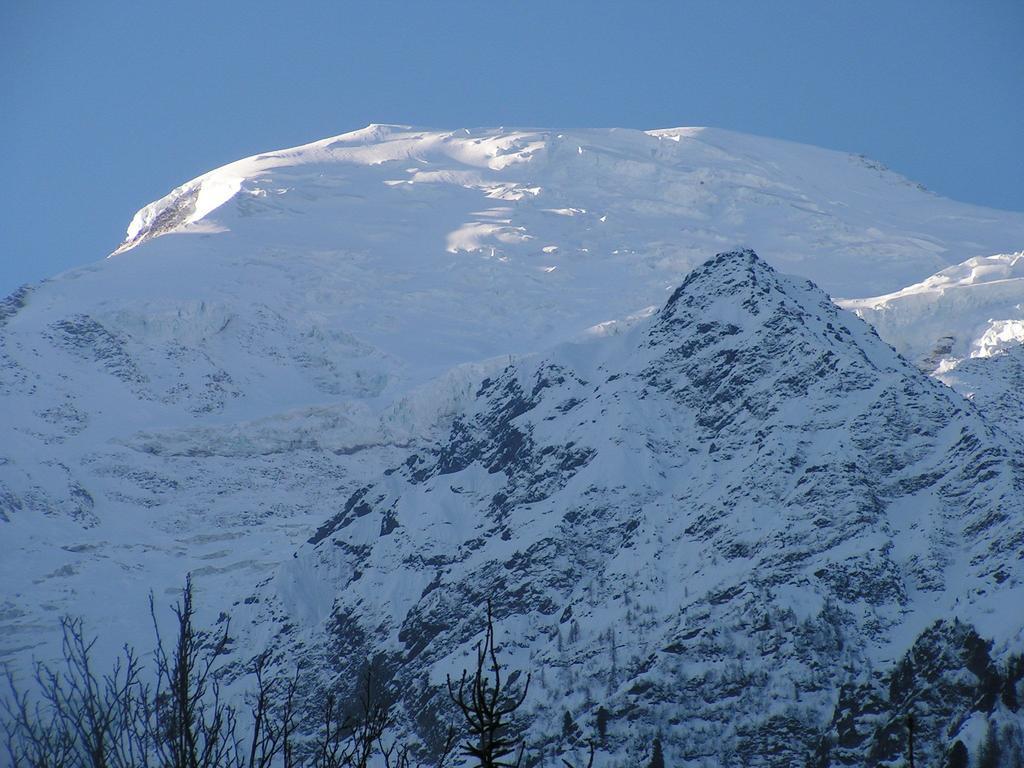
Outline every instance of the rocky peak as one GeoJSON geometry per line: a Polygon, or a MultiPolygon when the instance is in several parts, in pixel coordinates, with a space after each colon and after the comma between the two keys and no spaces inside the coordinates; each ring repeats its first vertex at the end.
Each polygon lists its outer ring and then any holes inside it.
{"type": "MultiPolygon", "coordinates": [[[[336,650],[344,647],[383,657],[413,721],[419,712],[443,718],[445,699],[437,681],[463,661],[485,596],[499,606],[496,617],[521,665],[552,676],[530,699],[533,743],[555,749],[566,705],[585,723],[600,704],[612,713],[608,750],[627,755],[639,734],[664,733],[666,753],[682,762],[712,756],[721,764],[788,766],[811,761],[843,715],[834,712],[837,692],[870,672],[889,680],[889,636],[913,635],[907,617],[920,610],[942,619],[944,604],[996,600],[1011,587],[1005,540],[998,531],[1019,531],[1020,501],[1007,492],[1019,483],[1019,471],[971,408],[895,354],[862,321],[834,307],[815,286],[777,274],[750,250],[720,255],[696,269],[655,316],[629,333],[521,360],[482,380],[452,425],[388,470],[385,479],[360,488],[299,552],[292,565],[260,596],[260,618],[300,626],[295,584],[337,584],[324,624],[307,624],[301,642],[336,660],[332,671],[343,678],[350,672],[336,650]]],[[[933,742],[947,723],[930,724],[933,742]]]]}
{"type": "Polygon", "coordinates": [[[723,297],[730,297],[733,306],[738,303],[755,315],[759,307],[758,300],[775,294],[780,296],[786,293],[781,283],[784,279],[751,249],[743,249],[720,253],[692,270],[670,297],[661,313],[664,319],[671,317],[681,307],[688,309],[707,309],[723,297]]]}

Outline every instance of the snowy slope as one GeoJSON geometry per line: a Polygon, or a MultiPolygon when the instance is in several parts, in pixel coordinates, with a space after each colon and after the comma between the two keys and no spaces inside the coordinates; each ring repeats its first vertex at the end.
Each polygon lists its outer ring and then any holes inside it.
{"type": "Polygon", "coordinates": [[[853,311],[873,325],[884,338],[892,341],[903,354],[929,371],[945,372],[966,358],[990,357],[1020,344],[1024,339],[1024,252],[973,258],[945,269],[922,281],[885,295],[861,299],[839,300],[840,305],[853,311]]]}
{"type": "MultiPolygon", "coordinates": [[[[146,594],[168,594],[192,571],[210,616],[251,596],[254,584],[275,573],[356,490],[379,483],[382,473],[438,439],[467,407],[476,407],[479,384],[518,359],[573,340],[585,351],[642,331],[693,267],[737,244],[754,245],[767,262],[843,296],[885,295],[966,260],[997,261],[1024,244],[1024,215],[978,208],[938,197],[862,157],[712,129],[544,131],[510,130],[428,131],[374,125],[360,131],[237,162],[187,183],[138,212],[121,247],[109,258],[20,290],[0,303],[0,581],[0,658],[22,664],[33,654],[52,654],[57,614],[81,613],[114,640],[147,645],[146,594]]],[[[330,611],[334,590],[306,581],[301,590],[322,596],[307,606],[311,623],[330,611]]],[[[1006,266],[999,306],[1014,306],[1015,266],[1006,266]]],[[[955,332],[974,340],[974,314],[958,314],[955,332]]],[[[246,638],[244,648],[260,648],[273,635],[270,625],[246,638]]],[[[918,330],[897,332],[916,344],[918,330]]],[[[939,445],[919,449],[944,456],[939,445]]]]}
{"type": "Polygon", "coordinates": [[[371,248],[377,263],[399,260],[404,269],[438,268],[491,272],[503,282],[524,274],[545,275],[552,266],[600,288],[600,267],[626,271],[653,271],[669,283],[721,247],[756,240],[773,264],[814,279],[828,291],[856,297],[894,290],[968,257],[1010,250],[1024,237],[1024,216],[974,207],[939,198],[866,158],[714,129],[547,131],[485,130],[425,131],[402,127],[375,126],[289,150],[247,158],[201,176],[141,210],[132,221],[119,254],[167,233],[215,234],[221,254],[239,239],[258,235],[265,247],[336,250],[340,241],[347,250],[371,248]],[[281,217],[302,214],[302,226],[281,226],[281,217]],[[498,262],[484,271],[477,262],[498,262]]]}
{"type": "Polygon", "coordinates": [[[838,300],[840,305],[851,310],[872,324],[882,337],[906,357],[977,404],[992,420],[1024,441],[1024,402],[1021,398],[1024,369],[1024,254],[1019,252],[970,259],[893,293],[866,299],[838,300]]]}
{"type": "MultiPolygon", "coordinates": [[[[253,625],[287,627],[274,643],[281,655],[349,681],[362,658],[375,656],[403,692],[409,720],[426,729],[446,721],[443,680],[467,664],[468,644],[479,630],[484,595],[495,599],[501,633],[520,668],[548,670],[533,698],[535,749],[562,750],[562,712],[590,724],[599,705],[613,713],[607,752],[624,759],[660,731],[675,764],[802,766],[822,749],[826,761],[899,756],[872,731],[830,747],[832,721],[862,716],[838,695],[842,686],[880,686],[922,632],[917,654],[957,656],[976,631],[997,642],[998,653],[1023,647],[1024,617],[1003,610],[1024,600],[1024,475],[1005,436],[990,428],[968,403],[897,356],[868,326],[838,309],[814,285],[780,276],[749,251],[723,254],[692,272],[659,312],[624,335],[557,348],[483,379],[472,401],[449,429],[396,462],[379,480],[358,489],[259,592],[253,625]],[[969,630],[934,624],[957,619],[969,630]]],[[[951,697],[921,715],[920,757],[937,760],[975,704],[969,697],[951,697]]],[[[876,706],[895,718],[908,712],[894,696],[876,706]]],[[[944,671],[964,685],[971,675],[952,664],[944,671]]],[[[940,687],[911,675],[907,689],[940,687]]]]}

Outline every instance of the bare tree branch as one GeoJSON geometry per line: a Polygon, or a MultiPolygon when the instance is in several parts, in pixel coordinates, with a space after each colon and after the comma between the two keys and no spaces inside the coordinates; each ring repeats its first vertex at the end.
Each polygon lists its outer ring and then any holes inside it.
{"type": "Polygon", "coordinates": [[[510,733],[513,715],[522,705],[527,695],[531,678],[529,673],[521,691],[517,692],[502,679],[502,668],[495,645],[492,607],[488,599],[485,637],[477,646],[477,664],[472,678],[468,677],[468,671],[464,670],[456,687],[450,676],[446,679],[449,695],[462,714],[471,738],[463,744],[463,754],[474,759],[481,768],[519,768],[522,762],[525,746],[521,739],[510,733]],[[513,754],[517,755],[512,763],[504,759],[513,754]]]}

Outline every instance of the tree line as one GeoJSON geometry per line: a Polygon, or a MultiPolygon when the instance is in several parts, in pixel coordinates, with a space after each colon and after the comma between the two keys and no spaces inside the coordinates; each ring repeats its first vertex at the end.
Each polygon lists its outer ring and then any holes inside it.
{"type": "MultiPolygon", "coordinates": [[[[97,670],[93,652],[96,640],[87,638],[82,619],[63,618],[61,655],[58,663],[36,662],[28,686],[21,685],[8,669],[5,689],[0,692],[0,753],[11,768],[371,768],[454,768],[455,763],[481,768],[525,768],[538,762],[527,754],[521,710],[530,689],[532,674],[508,673],[499,657],[490,601],[474,665],[457,679],[447,678],[447,692],[455,717],[432,752],[419,742],[401,735],[389,688],[370,664],[365,666],[354,692],[343,696],[329,689],[315,702],[300,694],[298,672],[289,678],[271,674],[268,655],[256,656],[249,669],[254,685],[241,705],[223,692],[220,672],[230,644],[229,621],[214,633],[196,628],[193,586],[189,577],[172,610],[174,637],[165,636],[160,629],[152,596],[149,608],[156,640],[150,669],[129,645],[106,671],[97,670]]],[[[606,737],[610,713],[602,706],[596,710],[596,739],[585,740],[568,710],[561,725],[564,744],[586,744],[586,763],[578,766],[561,756],[562,768],[593,768],[596,748],[606,737]]],[[[1000,768],[1004,761],[993,728],[989,728],[975,762],[976,768],[1000,768]]],[[[971,764],[964,744],[958,740],[946,756],[946,768],[966,768],[971,764]]],[[[644,760],[648,768],[666,768],[661,739],[655,737],[644,760]]],[[[906,718],[906,764],[915,767],[915,719],[906,718]]]]}
{"type": "MultiPolygon", "coordinates": [[[[225,695],[218,671],[229,647],[228,624],[213,633],[196,628],[193,587],[189,577],[173,610],[174,638],[161,634],[152,597],[149,606],[155,635],[152,669],[147,669],[138,653],[128,645],[109,670],[97,671],[93,651],[96,640],[87,638],[82,619],[62,618],[62,659],[56,664],[36,661],[30,685],[22,686],[8,669],[0,704],[0,735],[10,768],[367,768],[371,765],[398,768],[449,768],[456,762],[487,768],[520,768],[529,763],[519,713],[529,691],[531,675],[506,674],[495,643],[493,617],[489,602],[483,637],[476,645],[476,663],[456,680],[447,678],[447,691],[457,718],[446,727],[440,750],[428,756],[421,744],[395,735],[397,723],[386,686],[367,664],[354,695],[342,697],[329,690],[314,707],[300,701],[297,674],[287,678],[270,675],[268,656],[257,656],[250,669],[255,686],[240,707],[225,695]]],[[[591,741],[585,767],[563,759],[564,768],[593,768],[595,744],[591,741]]],[[[654,742],[650,768],[664,768],[660,742],[654,742]]]]}

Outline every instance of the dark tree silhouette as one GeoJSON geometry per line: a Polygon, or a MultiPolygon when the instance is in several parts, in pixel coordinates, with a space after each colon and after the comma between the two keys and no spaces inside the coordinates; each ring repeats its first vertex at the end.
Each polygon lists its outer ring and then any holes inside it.
{"type": "MultiPolygon", "coordinates": [[[[412,768],[412,747],[395,741],[386,744],[384,736],[394,723],[384,688],[379,682],[372,667],[367,665],[361,678],[359,691],[353,706],[346,711],[342,701],[331,691],[326,694],[320,711],[314,746],[307,762],[295,763],[296,768],[307,765],[311,768],[366,768],[378,751],[388,768],[412,768]]],[[[454,737],[450,735],[447,744],[438,764],[440,768],[450,753],[454,737]]]]}
{"type": "Polygon", "coordinates": [[[81,619],[62,618],[61,622],[63,665],[55,666],[40,662],[35,665],[33,679],[36,697],[18,689],[12,672],[7,672],[7,692],[0,702],[4,748],[10,765],[14,768],[80,766],[84,768],[129,768],[138,764],[144,740],[140,732],[141,714],[137,692],[142,689],[140,664],[134,652],[127,646],[109,673],[99,676],[94,670],[90,655],[96,640],[86,640],[81,619]]]}
{"type": "MultiPolygon", "coordinates": [[[[155,672],[151,686],[144,681],[144,669],[129,646],[108,674],[96,674],[91,654],[95,641],[87,640],[80,619],[63,619],[63,665],[36,664],[31,693],[19,689],[12,673],[7,674],[7,691],[0,691],[0,764],[18,768],[277,768],[366,768],[379,753],[387,768],[419,768],[411,744],[384,738],[388,728],[394,725],[385,690],[368,665],[352,701],[344,701],[328,690],[316,721],[300,717],[297,696],[298,672],[289,679],[270,677],[267,655],[255,658],[252,669],[257,688],[248,698],[248,708],[237,709],[222,697],[216,672],[229,644],[228,626],[213,634],[196,629],[192,582],[187,578],[180,601],[171,607],[175,618],[174,645],[168,646],[157,628],[156,611],[151,598],[150,611],[156,633],[155,672]]],[[[439,758],[433,765],[445,768],[457,739],[451,726],[439,758]]]]}
{"type": "Polygon", "coordinates": [[[169,768],[215,768],[242,763],[242,746],[237,734],[237,718],[235,710],[221,698],[219,681],[213,672],[228,646],[228,625],[207,644],[201,633],[197,632],[193,623],[194,611],[192,581],[188,575],[180,602],[172,607],[177,626],[177,637],[173,648],[167,651],[159,629],[152,597],[149,604],[157,641],[156,646],[157,682],[154,690],[152,716],[145,721],[152,727],[151,739],[160,764],[169,768]]]}
{"type": "Polygon", "coordinates": [[[665,764],[660,737],[656,737],[653,741],[651,756],[648,766],[648,768],[665,768],[665,764]]]}
{"type": "Polygon", "coordinates": [[[966,747],[962,741],[956,740],[947,757],[945,764],[946,768],[968,768],[969,762],[969,756],[966,747]]]}
{"type": "Polygon", "coordinates": [[[252,704],[251,719],[252,724],[248,768],[270,768],[276,757],[281,756],[283,768],[292,768],[296,765],[294,738],[297,728],[295,703],[298,675],[283,681],[267,680],[266,675],[268,659],[264,653],[255,660],[253,671],[257,685],[257,690],[252,704]]]}
{"type": "Polygon", "coordinates": [[[908,764],[909,768],[915,768],[914,746],[915,726],[915,722],[914,718],[911,714],[907,719],[908,747],[908,764]]]}
{"type": "MultiPolygon", "coordinates": [[[[386,768],[420,768],[422,764],[413,761],[412,748],[407,744],[396,742],[385,745],[382,739],[379,743],[380,750],[386,768]]],[[[441,750],[435,763],[436,768],[445,768],[457,743],[457,736],[454,727],[449,724],[441,750]]]]}
{"type": "Polygon", "coordinates": [[[1001,768],[1001,751],[994,727],[989,723],[986,730],[986,735],[979,751],[977,763],[977,768],[1001,768]]]}
{"type": "Polygon", "coordinates": [[[607,739],[607,730],[610,714],[604,706],[600,706],[597,711],[596,716],[596,726],[601,744],[604,745],[607,739]]]}
{"type": "Polygon", "coordinates": [[[569,711],[567,709],[564,714],[562,726],[562,734],[564,739],[570,742],[574,742],[579,738],[580,730],[574,721],[569,711]]]}
{"type": "MultiPolygon", "coordinates": [[[[595,746],[592,741],[589,745],[588,760],[584,768],[592,768],[595,754],[595,746]]],[[[578,767],[568,760],[563,757],[562,762],[565,768],[576,768],[578,767]]]]}
{"type": "Polygon", "coordinates": [[[485,637],[477,646],[477,661],[475,670],[471,678],[465,669],[457,685],[448,676],[447,683],[450,698],[462,713],[470,738],[463,744],[463,753],[474,760],[480,768],[519,768],[522,763],[525,745],[513,728],[513,716],[526,698],[531,678],[528,673],[521,691],[517,693],[504,678],[495,645],[492,606],[488,600],[485,637]],[[505,760],[515,754],[514,761],[505,760]]]}

